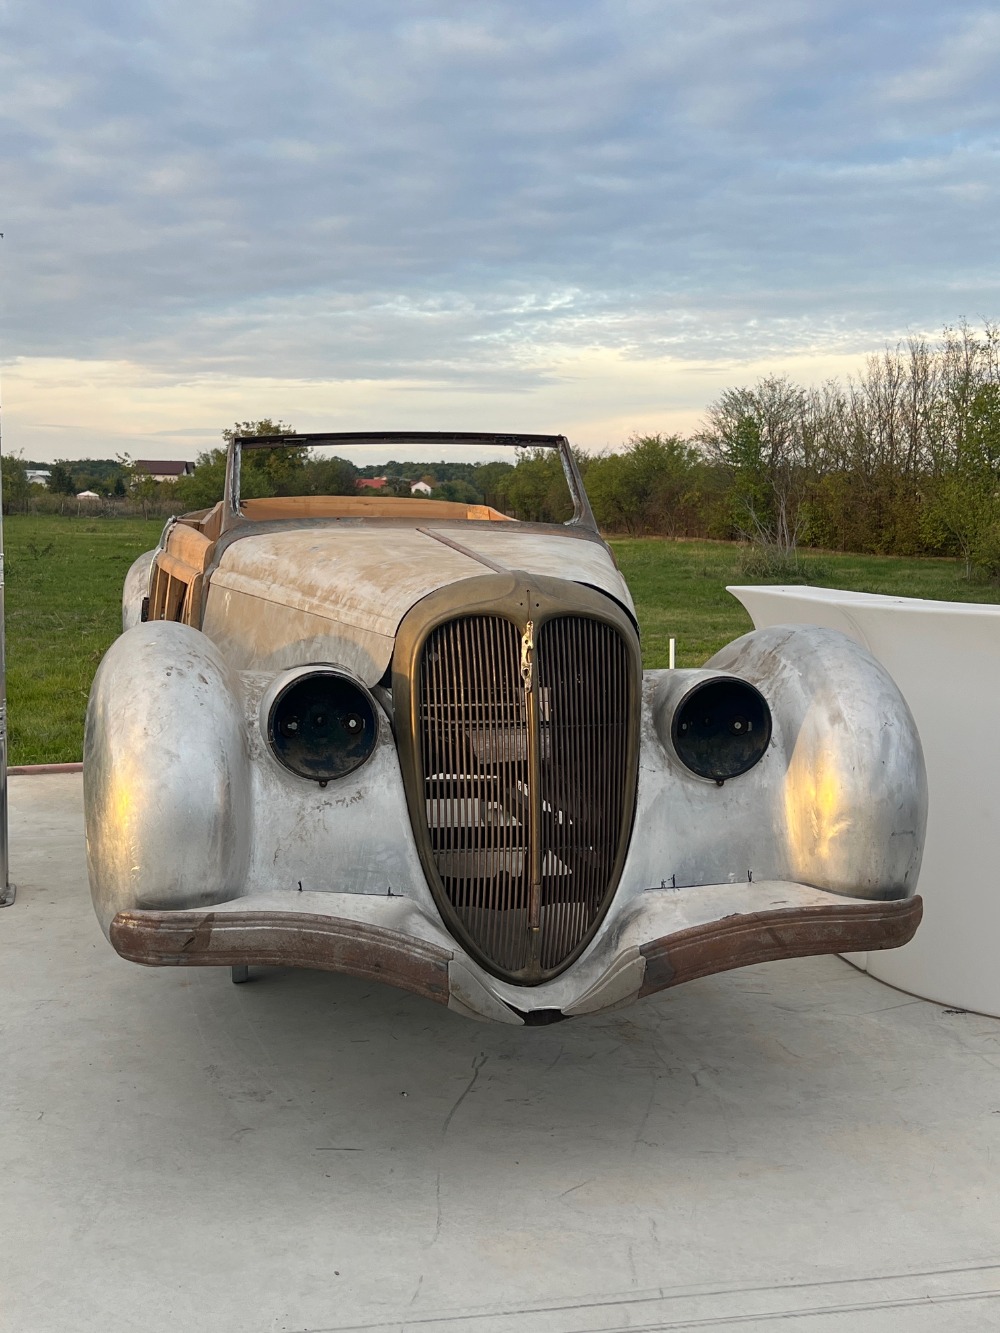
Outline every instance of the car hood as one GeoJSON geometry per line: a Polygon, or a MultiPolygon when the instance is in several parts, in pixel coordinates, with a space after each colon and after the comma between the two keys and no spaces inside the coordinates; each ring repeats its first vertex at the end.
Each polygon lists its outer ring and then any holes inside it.
{"type": "Polygon", "coordinates": [[[438,588],[493,572],[517,571],[566,579],[598,588],[633,611],[628,589],[607,547],[587,534],[571,530],[544,531],[453,524],[396,527],[343,525],[264,532],[240,538],[227,546],[210,578],[203,627],[237,669],[275,669],[312,661],[338,661],[370,684],[379,680],[389,664],[399,623],[414,604],[438,588]]]}

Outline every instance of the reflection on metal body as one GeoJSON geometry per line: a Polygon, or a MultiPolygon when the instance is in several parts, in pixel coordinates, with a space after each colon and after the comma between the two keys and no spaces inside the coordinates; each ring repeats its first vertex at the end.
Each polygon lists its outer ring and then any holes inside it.
{"type": "Polygon", "coordinates": [[[122,956],[151,964],[316,966],[384,980],[483,1020],[531,1024],[611,1008],[699,975],[772,957],[898,946],[916,930],[926,787],[917,729],[891,678],[866,650],[839,633],[804,627],[756,632],[733,643],[701,670],[641,671],[630,600],[608,550],[594,533],[496,520],[427,526],[427,519],[280,521],[263,513],[224,534],[211,513],[171,532],[149,568],[136,565],[125,593],[135,607],[149,594],[155,619],[133,624],[111,648],[94,679],[84,750],[89,874],[98,918],[122,956]],[[310,747],[336,741],[321,693],[294,694],[296,681],[328,678],[365,705],[340,709],[371,741],[328,768],[288,758],[304,709],[314,709],[310,747]],[[697,731],[696,744],[680,745],[680,717],[697,731]],[[274,723],[276,702],[294,697],[296,707],[274,723]],[[279,745],[273,726],[291,728],[279,745]]]}

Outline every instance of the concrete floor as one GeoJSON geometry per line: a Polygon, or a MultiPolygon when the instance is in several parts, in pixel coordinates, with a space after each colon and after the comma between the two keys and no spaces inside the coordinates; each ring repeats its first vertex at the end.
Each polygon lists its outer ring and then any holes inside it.
{"type": "Polygon", "coordinates": [[[87,895],[78,774],[10,779],[13,906],[0,912],[0,1329],[7,1333],[161,1330],[266,1333],[361,1329],[374,1333],[558,1333],[727,1328],[817,1333],[997,1329],[1000,1308],[1000,1022],[907,998],[830,957],[771,964],[696,982],[615,1014],[524,1031],[476,1024],[408,995],[335,975],[270,971],[237,988],[224,970],[144,969],[119,960],[99,932],[87,895]]]}

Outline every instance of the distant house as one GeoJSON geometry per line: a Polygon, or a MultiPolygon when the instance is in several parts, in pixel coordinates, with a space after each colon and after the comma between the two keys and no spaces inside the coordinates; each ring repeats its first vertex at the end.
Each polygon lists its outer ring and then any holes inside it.
{"type": "Polygon", "coordinates": [[[380,491],[386,487],[388,483],[386,477],[379,477],[377,478],[359,478],[356,483],[357,489],[371,490],[380,491]]]}
{"type": "Polygon", "coordinates": [[[34,469],[26,469],[26,475],[27,481],[31,484],[46,485],[51,475],[50,470],[34,469]]]}
{"type": "Polygon", "coordinates": [[[426,496],[430,496],[433,488],[425,481],[420,480],[411,484],[410,489],[411,495],[420,494],[426,496]]]}
{"type": "Polygon", "coordinates": [[[150,476],[155,482],[176,482],[179,477],[193,475],[195,468],[194,463],[188,461],[170,460],[135,460],[132,465],[134,475],[150,476]]]}

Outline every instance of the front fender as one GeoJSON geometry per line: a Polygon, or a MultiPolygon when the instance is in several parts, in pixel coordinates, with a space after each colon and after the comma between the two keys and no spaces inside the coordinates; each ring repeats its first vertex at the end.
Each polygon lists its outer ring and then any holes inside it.
{"type": "Polygon", "coordinates": [[[736,673],[757,686],[769,701],[775,724],[774,744],[781,753],[781,786],[773,812],[783,832],[786,858],[783,877],[857,898],[901,898],[914,894],[922,855],[927,813],[927,780],[923,754],[914,719],[898,687],[880,662],[852,639],[838,631],[812,626],[778,626],[749,633],[728,645],[705,665],[736,673]]]}
{"type": "Polygon", "coordinates": [[[148,622],[128,630],[110,647],[95,676],[87,712],[84,747],[84,795],[88,868],[95,909],[106,934],[116,912],[137,909],[196,908],[231,899],[242,891],[249,861],[251,837],[251,787],[246,727],[234,677],[218,650],[203,633],[175,622],[148,622]]]}

